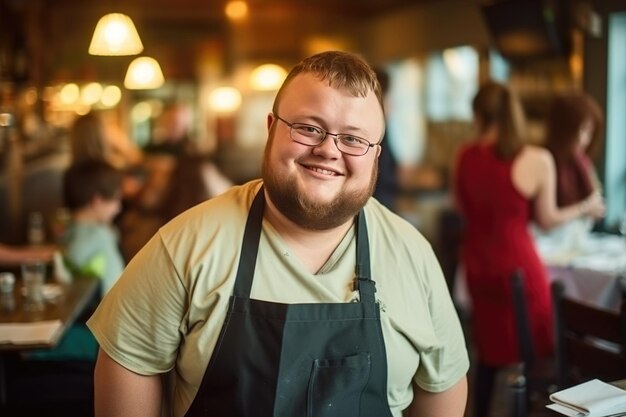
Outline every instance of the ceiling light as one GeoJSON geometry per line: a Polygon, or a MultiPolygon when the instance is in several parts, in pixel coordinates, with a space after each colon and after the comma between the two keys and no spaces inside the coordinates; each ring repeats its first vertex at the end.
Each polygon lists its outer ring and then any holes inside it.
{"type": "Polygon", "coordinates": [[[247,17],[248,13],[248,6],[246,2],[241,0],[234,0],[228,2],[225,7],[225,13],[228,18],[234,21],[242,20],[247,17]]]}
{"type": "Polygon", "coordinates": [[[253,70],[250,76],[250,87],[255,90],[266,91],[278,90],[279,89],[287,74],[286,70],[280,66],[273,64],[265,64],[257,67],[253,70]]]}
{"type": "Polygon", "coordinates": [[[126,75],[124,82],[124,86],[128,89],[155,89],[161,87],[164,82],[163,74],[157,61],[153,58],[144,56],[134,59],[129,66],[126,75]]]}
{"type": "Polygon", "coordinates": [[[217,112],[229,113],[235,111],[240,107],[242,99],[240,92],[235,87],[220,87],[215,89],[210,93],[209,100],[209,104],[211,109],[217,112]]]}
{"type": "Polygon", "coordinates": [[[114,56],[137,55],[143,51],[143,45],[133,22],[128,16],[118,13],[112,13],[104,16],[98,21],[89,48],[89,54],[94,55],[114,56]]]}
{"type": "Polygon", "coordinates": [[[81,103],[85,105],[90,106],[96,103],[101,100],[102,95],[103,91],[103,86],[99,83],[93,82],[86,85],[81,89],[80,94],[80,99],[81,103]]]}
{"type": "Polygon", "coordinates": [[[63,86],[60,91],[60,100],[63,105],[71,105],[75,103],[79,98],[80,94],[80,90],[77,84],[73,83],[68,83],[63,86]]]}
{"type": "Polygon", "coordinates": [[[152,106],[147,101],[143,101],[134,105],[131,111],[131,117],[135,123],[142,123],[148,121],[152,116],[152,106]]]}
{"type": "Polygon", "coordinates": [[[109,85],[104,88],[102,93],[101,102],[102,106],[106,108],[110,108],[116,106],[120,102],[121,98],[121,92],[120,88],[115,85],[109,85]]]}

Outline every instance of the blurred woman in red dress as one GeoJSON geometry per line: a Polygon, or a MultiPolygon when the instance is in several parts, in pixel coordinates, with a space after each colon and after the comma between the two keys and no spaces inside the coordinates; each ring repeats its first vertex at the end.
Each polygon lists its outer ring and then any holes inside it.
{"type": "Polygon", "coordinates": [[[480,89],[473,101],[473,109],[478,135],[472,142],[461,148],[456,159],[453,177],[456,203],[465,220],[466,227],[461,254],[472,304],[473,339],[476,349],[477,359],[474,406],[476,417],[488,417],[494,381],[498,368],[520,361],[513,313],[511,277],[516,269],[521,269],[525,277],[524,288],[535,354],[539,358],[551,355],[553,347],[552,318],[548,275],[536,250],[528,225],[532,220],[542,228],[550,228],[583,215],[598,217],[603,215],[604,205],[600,195],[595,193],[578,203],[560,209],[556,203],[556,177],[554,160],[546,149],[526,144],[525,119],[520,102],[507,86],[494,82],[487,82],[480,89]]]}

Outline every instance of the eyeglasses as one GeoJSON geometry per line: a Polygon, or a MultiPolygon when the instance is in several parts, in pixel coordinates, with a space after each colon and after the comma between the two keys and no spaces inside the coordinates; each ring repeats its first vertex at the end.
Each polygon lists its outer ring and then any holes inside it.
{"type": "Polygon", "coordinates": [[[362,138],[347,134],[337,134],[328,132],[322,128],[314,125],[299,123],[290,123],[274,113],[276,118],[286,124],[290,129],[290,136],[292,140],[303,145],[310,146],[318,146],[325,140],[327,136],[333,136],[334,141],[339,151],[345,154],[355,156],[361,156],[366,154],[370,148],[378,144],[373,144],[362,138]]]}

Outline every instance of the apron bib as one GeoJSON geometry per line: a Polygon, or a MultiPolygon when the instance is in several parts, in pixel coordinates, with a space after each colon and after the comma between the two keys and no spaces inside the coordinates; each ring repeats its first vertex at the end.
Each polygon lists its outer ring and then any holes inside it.
{"type": "Polygon", "coordinates": [[[357,258],[355,288],[360,292],[360,302],[340,303],[283,304],[251,299],[250,295],[262,225],[264,205],[264,192],[262,186],[255,198],[248,215],[234,290],[229,302],[229,310],[197,394],[185,416],[246,417],[257,416],[292,417],[391,417],[387,396],[387,362],[378,306],[375,301],[375,284],[370,277],[369,247],[364,212],[357,217],[357,258]]]}

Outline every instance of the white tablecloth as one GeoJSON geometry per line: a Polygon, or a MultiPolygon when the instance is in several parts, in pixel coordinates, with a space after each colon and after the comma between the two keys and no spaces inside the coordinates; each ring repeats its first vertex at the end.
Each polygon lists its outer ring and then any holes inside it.
{"type": "Polygon", "coordinates": [[[567,295],[588,303],[617,311],[620,305],[622,287],[624,283],[624,275],[626,271],[626,239],[620,236],[594,233],[586,236],[578,246],[566,251],[555,250],[555,246],[547,239],[538,238],[536,242],[540,253],[544,261],[548,266],[551,280],[560,279],[565,286],[565,291],[567,295]]]}
{"type": "MultiPolygon", "coordinates": [[[[593,233],[579,238],[576,242],[568,241],[564,243],[562,236],[548,235],[536,236],[536,242],[539,253],[548,268],[550,281],[559,280],[565,285],[565,293],[571,297],[590,304],[615,311],[619,311],[622,289],[626,284],[626,241],[623,237],[614,235],[593,233]]],[[[467,312],[471,311],[471,305],[461,265],[457,273],[453,297],[458,307],[467,312]]]]}

